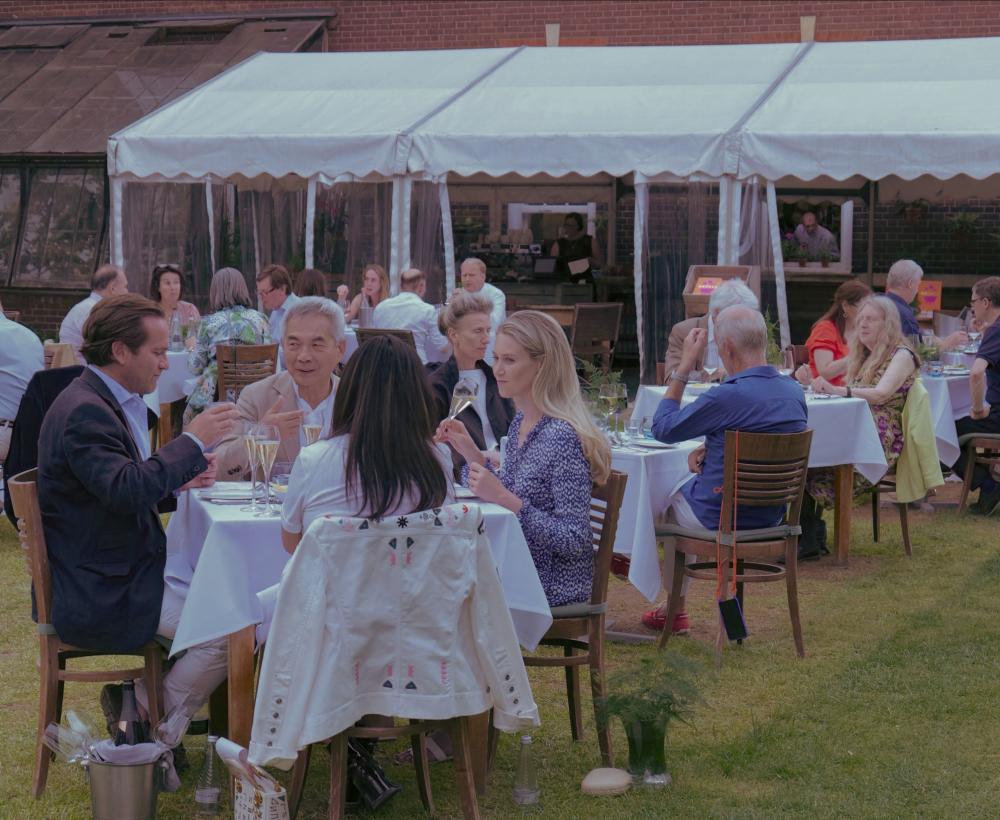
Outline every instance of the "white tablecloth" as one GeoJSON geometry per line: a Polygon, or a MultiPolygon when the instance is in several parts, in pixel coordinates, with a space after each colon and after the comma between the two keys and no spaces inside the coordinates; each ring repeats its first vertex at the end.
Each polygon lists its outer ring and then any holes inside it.
{"type": "MultiPolygon", "coordinates": [[[[886,471],[887,465],[870,410],[866,402],[857,398],[842,398],[820,399],[807,396],[808,425],[813,431],[809,467],[819,467],[852,464],[858,472],[871,482],[877,481],[886,471]]],[[[666,390],[662,387],[644,385],[639,387],[633,414],[652,418],[666,390]]],[[[685,392],[683,405],[692,401],[697,397],[685,392]]]]}
{"type": "Polygon", "coordinates": [[[170,403],[187,397],[193,388],[194,378],[188,366],[189,356],[187,351],[168,351],[168,369],[161,374],[158,380],[156,389],[143,397],[147,405],[159,416],[161,403],[170,403]]]}
{"type": "Polygon", "coordinates": [[[921,379],[929,394],[932,415],[938,452],[941,461],[948,466],[954,464],[960,454],[955,420],[969,415],[971,408],[971,395],[968,375],[936,376],[921,375],[921,379]]]}
{"type": "Polygon", "coordinates": [[[346,327],[346,343],[347,343],[343,360],[346,361],[358,347],[358,341],[355,326],[351,325],[346,327]]]}
{"type": "MultiPolygon", "coordinates": [[[[182,494],[167,529],[167,585],[187,596],[171,653],[229,634],[262,620],[256,593],[278,582],[289,556],[280,542],[280,518],[253,518],[250,513],[241,512],[239,505],[213,505],[191,491],[182,494]]],[[[525,648],[533,650],[552,622],[552,614],[515,514],[495,504],[481,503],[488,535],[518,639],[525,648]]]]}

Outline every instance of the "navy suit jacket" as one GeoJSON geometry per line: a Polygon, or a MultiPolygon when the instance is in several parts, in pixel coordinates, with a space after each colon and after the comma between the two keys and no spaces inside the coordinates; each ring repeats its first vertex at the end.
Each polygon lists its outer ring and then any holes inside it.
{"type": "Polygon", "coordinates": [[[38,456],[38,493],[52,576],[52,623],[62,641],[87,649],[122,652],[137,649],[153,637],[158,626],[163,594],[166,538],[156,507],[208,466],[195,441],[183,435],[165,445],[143,462],[119,405],[99,377],[87,369],[63,391],[52,404],[41,427],[38,456]]]}

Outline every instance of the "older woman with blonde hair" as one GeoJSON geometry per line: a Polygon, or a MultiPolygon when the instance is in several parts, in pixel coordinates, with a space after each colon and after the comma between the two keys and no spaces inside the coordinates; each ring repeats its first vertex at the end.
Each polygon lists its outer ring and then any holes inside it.
{"type": "Polygon", "coordinates": [[[226,267],[216,271],[212,279],[209,296],[210,307],[213,312],[202,318],[194,350],[189,357],[189,369],[198,376],[184,412],[185,425],[215,399],[217,380],[216,345],[222,342],[237,344],[265,344],[271,342],[268,319],[251,307],[251,300],[244,275],[238,269],[226,267]]]}
{"type": "Polygon", "coordinates": [[[462,474],[479,498],[508,508],[517,515],[551,607],[589,600],[593,575],[593,553],[589,514],[592,483],[604,483],[610,472],[611,453],[606,438],[597,430],[583,402],[573,358],[564,332],[554,319],[537,311],[522,311],[512,314],[497,330],[494,371],[500,395],[513,400],[517,412],[509,428],[504,456],[500,465],[478,448],[461,421],[445,420],[438,428],[437,439],[453,446],[468,463],[462,474]]]}
{"type": "MultiPolygon", "coordinates": [[[[904,439],[902,416],[906,398],[917,376],[920,360],[903,334],[898,310],[893,301],[883,296],[871,296],[862,302],[856,318],[856,334],[851,343],[844,386],[837,386],[821,376],[812,381],[812,390],[817,393],[861,398],[869,403],[889,467],[893,467],[902,451],[904,439]]],[[[804,498],[800,521],[804,530],[799,542],[799,559],[808,560],[818,557],[821,550],[822,510],[832,506],[834,501],[834,481],[832,468],[822,468],[809,471],[807,482],[808,496],[804,498]]],[[[870,491],[872,485],[859,474],[854,473],[854,496],[860,496],[870,491]]]]}

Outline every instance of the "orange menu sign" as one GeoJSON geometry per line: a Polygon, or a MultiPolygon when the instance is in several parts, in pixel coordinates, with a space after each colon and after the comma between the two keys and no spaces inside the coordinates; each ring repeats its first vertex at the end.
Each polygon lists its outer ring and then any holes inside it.
{"type": "Polygon", "coordinates": [[[698,277],[695,282],[693,290],[694,294],[708,295],[712,294],[724,280],[722,277],[704,276],[706,277],[698,277]]]}
{"type": "Polygon", "coordinates": [[[939,311],[942,306],[942,294],[943,280],[922,280],[919,286],[917,299],[918,309],[921,312],[928,312],[939,311]]]}

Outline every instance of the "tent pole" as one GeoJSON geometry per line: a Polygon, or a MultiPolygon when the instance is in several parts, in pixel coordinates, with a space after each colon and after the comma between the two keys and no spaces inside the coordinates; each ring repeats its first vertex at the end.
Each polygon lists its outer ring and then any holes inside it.
{"type": "Polygon", "coordinates": [[[400,223],[401,227],[400,236],[401,243],[400,252],[400,272],[407,270],[412,266],[411,253],[411,228],[413,177],[405,176],[402,180],[402,191],[400,201],[400,223]]]}
{"type": "Polygon", "coordinates": [[[112,177],[111,182],[111,194],[110,203],[112,223],[111,263],[123,269],[125,264],[123,246],[123,216],[122,211],[123,189],[123,180],[119,177],[112,177]]]}
{"type": "Polygon", "coordinates": [[[313,176],[308,179],[305,227],[305,268],[314,268],[315,213],[316,207],[317,185],[317,177],[313,176]]]}
{"type": "Polygon", "coordinates": [[[873,263],[874,257],[874,235],[875,213],[877,201],[877,195],[878,181],[874,180],[869,182],[868,223],[867,260],[867,266],[866,270],[868,287],[873,289],[874,267],[873,263]]]}
{"type": "Polygon", "coordinates": [[[441,216],[446,292],[446,301],[450,301],[455,285],[455,256],[453,230],[450,207],[450,201],[446,174],[437,181],[441,216]]]}
{"type": "Polygon", "coordinates": [[[216,248],[214,218],[214,205],[212,188],[212,184],[210,180],[206,180],[205,185],[205,199],[209,237],[210,251],[210,265],[211,271],[213,274],[217,266],[216,255],[216,248]]]}
{"type": "Polygon", "coordinates": [[[639,357],[639,363],[640,383],[645,375],[644,365],[643,290],[644,275],[643,266],[645,247],[646,222],[648,209],[648,184],[644,181],[639,181],[640,175],[636,172],[634,181],[635,201],[633,246],[634,266],[634,298],[636,314],[636,334],[639,357]]]}
{"type": "Polygon", "coordinates": [[[390,267],[389,271],[390,285],[390,294],[394,295],[398,293],[399,287],[400,262],[399,258],[400,210],[399,204],[401,197],[401,177],[394,176],[392,182],[392,198],[390,228],[390,267]]]}
{"type": "Polygon", "coordinates": [[[768,222],[771,245],[774,262],[774,267],[778,316],[779,320],[780,344],[783,351],[791,344],[790,337],[786,287],[782,254],[775,187],[773,181],[767,181],[768,222]]]}
{"type": "Polygon", "coordinates": [[[741,183],[733,177],[727,175],[720,179],[719,215],[717,265],[731,265],[739,263],[739,232],[741,217],[741,183]]]}

